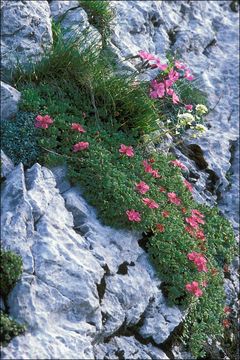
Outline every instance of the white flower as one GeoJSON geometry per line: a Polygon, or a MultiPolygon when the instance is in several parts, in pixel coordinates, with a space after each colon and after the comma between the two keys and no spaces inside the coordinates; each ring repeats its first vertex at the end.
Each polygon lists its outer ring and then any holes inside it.
{"type": "Polygon", "coordinates": [[[196,130],[200,132],[206,132],[208,130],[205,126],[201,124],[197,124],[195,127],[195,131],[196,130]]]}
{"type": "Polygon", "coordinates": [[[195,119],[193,115],[189,113],[182,113],[184,114],[179,114],[177,115],[179,120],[180,120],[180,124],[184,126],[189,125],[194,121],[195,121],[195,119]]]}
{"type": "Polygon", "coordinates": [[[208,108],[204,105],[203,104],[200,104],[196,105],[196,112],[201,115],[203,115],[207,113],[208,112],[208,108]]]}

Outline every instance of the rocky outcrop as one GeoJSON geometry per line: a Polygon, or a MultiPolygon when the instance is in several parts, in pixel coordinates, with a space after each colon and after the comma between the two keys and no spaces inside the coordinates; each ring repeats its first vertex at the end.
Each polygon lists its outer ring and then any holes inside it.
{"type": "Polygon", "coordinates": [[[11,86],[1,81],[1,120],[5,120],[12,119],[16,114],[18,110],[18,104],[20,100],[21,95],[20,92],[11,86]]]}
{"type": "Polygon", "coordinates": [[[35,63],[37,61],[41,58],[45,50],[50,48],[52,43],[52,33],[49,4],[47,0],[38,1],[10,0],[3,0],[1,4],[1,46],[2,66],[4,71],[9,70],[10,73],[15,69],[18,64],[22,66],[27,65],[31,62],[35,63]]]}
{"type": "Polygon", "coordinates": [[[2,246],[22,255],[24,267],[23,276],[9,296],[8,303],[9,312],[17,321],[27,324],[26,334],[13,339],[7,347],[2,349],[2,359],[20,358],[74,358],[91,359],[104,353],[109,354],[125,353],[130,355],[136,352],[136,359],[143,355],[150,359],[158,356],[167,357],[159,347],[183,319],[183,313],[175,307],[167,307],[166,300],[159,288],[161,283],[149,262],[147,254],[138,244],[141,234],[117,230],[101,225],[94,210],[84,200],[79,189],[66,187],[66,181],[62,176],[65,170],[57,168],[52,171],[37,164],[25,172],[20,164],[9,173],[2,186],[2,246]],[[141,345],[134,336],[141,338],[151,339],[151,343],[141,345]],[[59,188],[64,189],[63,183],[66,189],[60,195],[59,188]]]}
{"type": "MultiPolygon", "coordinates": [[[[37,164],[25,172],[21,164],[15,167],[2,152],[2,244],[5,249],[11,249],[22,256],[24,265],[23,276],[8,298],[9,313],[18,321],[27,324],[27,330],[24,335],[14,338],[7,347],[2,349],[2,359],[23,359],[30,358],[91,359],[116,358],[146,359],[191,358],[191,355],[176,347],[169,354],[162,345],[181,324],[185,314],[176,307],[168,307],[160,288],[161,282],[149,261],[147,253],[139,246],[140,234],[112,229],[101,224],[94,209],[85,202],[79,189],[70,185],[64,178],[66,169],[56,168],[51,171],[37,164]]],[[[237,59],[236,45],[238,41],[237,13],[232,11],[229,1],[162,1],[110,1],[116,15],[111,42],[111,46],[120,59],[137,54],[139,50],[144,49],[163,57],[169,49],[178,50],[198,77],[198,84],[209,96],[211,111],[207,118],[208,133],[200,139],[185,138],[184,146],[175,148],[175,153],[191,170],[187,177],[195,185],[194,196],[198,201],[213,204],[218,201],[222,210],[237,229],[239,154],[237,146],[238,128],[238,91],[235,79],[237,59]]],[[[52,43],[51,18],[60,22],[63,29],[90,29],[100,36],[89,24],[86,13],[79,5],[78,1],[14,1],[4,0],[2,4],[2,57],[3,69],[13,70],[18,61],[23,66],[39,60],[52,43]]],[[[16,114],[19,95],[10,85],[2,84],[5,92],[3,118],[11,118],[16,114]]],[[[237,264],[232,265],[225,287],[229,305],[235,304],[238,281],[236,274],[237,264]]],[[[126,68],[135,69],[137,59],[125,61],[126,68]]]]}
{"type": "Polygon", "coordinates": [[[87,13],[80,6],[79,1],[75,0],[67,1],[52,0],[50,4],[51,15],[53,20],[57,23],[60,23],[64,36],[66,40],[74,37],[83,35],[85,33],[84,39],[85,40],[81,39],[79,49],[82,50],[86,47],[93,43],[101,43],[101,36],[97,30],[89,23],[87,13]]]}

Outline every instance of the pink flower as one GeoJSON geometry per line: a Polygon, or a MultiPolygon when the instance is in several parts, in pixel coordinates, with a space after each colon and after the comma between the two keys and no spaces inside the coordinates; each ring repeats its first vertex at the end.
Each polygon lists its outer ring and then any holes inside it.
{"type": "Polygon", "coordinates": [[[191,252],[193,253],[189,253],[187,256],[189,260],[193,261],[197,258],[199,254],[196,252],[191,252]]]}
{"type": "Polygon", "coordinates": [[[196,238],[203,241],[205,240],[205,236],[203,231],[199,229],[196,231],[196,238]]]}
{"type": "Polygon", "coordinates": [[[179,99],[179,98],[174,91],[172,94],[172,100],[174,104],[178,104],[180,100],[179,99]]]}
{"type": "Polygon", "coordinates": [[[76,152],[88,149],[89,147],[89,143],[87,142],[80,142],[76,144],[73,146],[73,152],[76,152]]]}
{"type": "Polygon", "coordinates": [[[193,294],[197,297],[203,296],[202,295],[203,293],[201,289],[199,289],[199,285],[197,281],[193,281],[192,283],[186,284],[185,288],[186,288],[187,291],[193,294]]]}
{"type": "Polygon", "coordinates": [[[185,72],[184,77],[189,81],[190,81],[194,80],[194,76],[192,75],[190,70],[188,68],[185,72]]]}
{"type": "Polygon", "coordinates": [[[189,226],[185,226],[185,231],[187,232],[192,236],[194,236],[194,229],[191,229],[193,228],[189,226]]]}
{"type": "Polygon", "coordinates": [[[138,52],[138,55],[144,60],[149,60],[147,61],[154,60],[155,60],[155,56],[145,51],[142,50],[138,52]]]}
{"type": "Polygon", "coordinates": [[[173,81],[171,82],[176,82],[179,78],[179,73],[172,68],[169,73],[168,76],[169,80],[173,81]]]}
{"type": "Polygon", "coordinates": [[[152,173],[153,169],[152,169],[151,165],[148,164],[147,160],[144,160],[143,163],[144,168],[145,172],[150,173],[152,173]]]}
{"type": "Polygon", "coordinates": [[[155,80],[152,80],[151,83],[152,90],[150,90],[150,97],[154,99],[157,98],[162,98],[164,96],[165,92],[165,87],[163,82],[159,83],[155,80]]]}
{"type": "Polygon", "coordinates": [[[128,217],[128,220],[131,221],[135,222],[139,222],[141,221],[141,217],[140,213],[132,209],[133,210],[127,210],[126,213],[128,217]]]}
{"type": "Polygon", "coordinates": [[[174,94],[174,90],[172,88],[168,88],[167,87],[166,92],[169,96],[172,96],[174,94]]]}
{"type": "Polygon", "coordinates": [[[163,231],[164,233],[165,229],[164,225],[160,224],[157,224],[156,227],[158,231],[162,233],[163,231]]]}
{"type": "Polygon", "coordinates": [[[147,198],[143,198],[144,205],[145,203],[150,209],[154,209],[159,207],[159,206],[154,200],[147,198]]]}
{"type": "Polygon", "coordinates": [[[168,65],[166,64],[162,64],[159,58],[156,58],[155,62],[156,63],[152,65],[152,68],[156,68],[156,67],[163,71],[165,71],[167,69],[168,65]]]}
{"type": "Polygon", "coordinates": [[[164,80],[165,87],[168,88],[172,86],[174,82],[172,80],[166,79],[168,80],[164,80]]]}
{"type": "Polygon", "coordinates": [[[191,192],[193,191],[193,187],[191,183],[189,183],[185,178],[183,182],[187,189],[191,192]]]}
{"type": "Polygon", "coordinates": [[[163,212],[162,210],[162,215],[164,218],[168,218],[170,213],[168,211],[164,210],[163,212]]]}
{"type": "Polygon", "coordinates": [[[195,217],[187,217],[189,218],[185,218],[185,221],[189,224],[194,228],[197,228],[198,227],[198,223],[195,217]]]}
{"type": "Polygon", "coordinates": [[[191,252],[193,253],[189,253],[187,256],[189,260],[194,262],[197,267],[197,269],[199,272],[204,271],[202,272],[207,272],[207,266],[206,268],[207,261],[203,255],[199,253],[195,252],[191,252]]]}
{"type": "Polygon", "coordinates": [[[158,170],[152,170],[151,173],[154,178],[159,178],[162,177],[158,174],[158,170]]]}
{"type": "Polygon", "coordinates": [[[174,192],[170,192],[172,193],[168,193],[167,195],[170,202],[176,205],[180,205],[181,203],[181,201],[174,192]]]}
{"type": "Polygon", "coordinates": [[[82,126],[83,125],[81,125],[77,123],[72,123],[71,128],[73,130],[75,130],[81,133],[85,133],[86,132],[82,126]]]}
{"type": "Polygon", "coordinates": [[[39,115],[35,118],[35,127],[40,128],[46,129],[53,123],[53,119],[48,115],[43,116],[39,115]]]}
{"type": "Polygon", "coordinates": [[[121,144],[120,147],[119,152],[123,154],[124,154],[129,157],[133,157],[134,155],[134,151],[132,147],[133,146],[127,146],[123,144],[121,144]]]}
{"type": "Polygon", "coordinates": [[[205,280],[201,282],[201,286],[205,288],[207,285],[208,284],[206,280],[205,280]]]}
{"type": "Polygon", "coordinates": [[[140,192],[141,194],[145,194],[150,188],[145,182],[141,181],[139,182],[141,183],[136,184],[136,190],[140,192]]]}
{"type": "Polygon", "coordinates": [[[178,167],[182,169],[183,170],[187,170],[187,167],[182,163],[178,160],[173,160],[169,162],[176,167],[178,167]]]}
{"type": "Polygon", "coordinates": [[[144,160],[143,163],[144,168],[145,172],[152,174],[152,176],[156,178],[160,178],[161,177],[158,173],[158,170],[153,170],[153,168],[148,164],[147,160],[144,160]]]}
{"type": "Polygon", "coordinates": [[[187,105],[185,105],[185,109],[188,111],[192,111],[193,107],[193,105],[189,104],[187,105]]]}
{"type": "Polygon", "coordinates": [[[194,218],[197,222],[197,223],[201,224],[205,224],[205,221],[202,219],[196,216],[192,216],[192,218],[194,218]]]}
{"type": "Polygon", "coordinates": [[[231,313],[232,309],[228,306],[225,306],[224,309],[224,313],[231,313]]]}
{"type": "Polygon", "coordinates": [[[199,211],[194,209],[193,209],[191,213],[193,215],[191,216],[196,216],[202,218],[206,217],[199,211]]]}
{"type": "Polygon", "coordinates": [[[182,63],[178,60],[175,61],[175,66],[177,69],[184,70],[186,67],[186,65],[182,63]]]}

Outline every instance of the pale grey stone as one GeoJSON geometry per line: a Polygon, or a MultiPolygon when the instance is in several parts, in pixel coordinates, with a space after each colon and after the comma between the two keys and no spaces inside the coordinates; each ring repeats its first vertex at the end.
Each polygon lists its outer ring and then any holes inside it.
{"type": "Polygon", "coordinates": [[[18,63],[22,66],[26,66],[31,62],[35,63],[35,62],[40,60],[46,50],[51,48],[52,42],[52,34],[49,5],[47,0],[36,1],[12,0],[14,1],[3,0],[1,8],[2,13],[1,18],[1,32],[2,42],[1,46],[2,54],[2,66],[4,70],[13,71],[18,63]]]}
{"type": "Polygon", "coordinates": [[[2,149],[1,151],[1,178],[6,178],[11,172],[14,168],[14,165],[12,161],[7,157],[3,151],[2,149]]]}
{"type": "Polygon", "coordinates": [[[1,81],[1,120],[6,120],[14,118],[18,110],[18,104],[20,100],[21,94],[21,93],[11,86],[1,81]]]}
{"type": "Polygon", "coordinates": [[[144,321],[142,326],[138,332],[145,338],[152,338],[156,344],[160,344],[164,342],[175,328],[177,326],[183,321],[184,317],[184,313],[180,311],[178,307],[174,306],[171,307],[167,306],[166,301],[161,293],[158,293],[154,299],[149,305],[144,315],[144,321]]]}
{"type": "Polygon", "coordinates": [[[67,40],[79,37],[79,50],[84,50],[87,46],[91,45],[101,46],[101,36],[97,30],[89,23],[87,14],[84,9],[81,8],[78,1],[53,0],[50,4],[51,14],[54,20],[55,21],[60,23],[64,35],[64,39],[67,40]]]}
{"type": "Polygon", "coordinates": [[[117,337],[113,337],[108,343],[104,344],[96,345],[94,348],[95,359],[139,359],[146,359],[165,360],[170,359],[163,351],[156,347],[151,344],[145,345],[142,344],[138,341],[132,336],[128,337],[124,336],[117,337]]]}

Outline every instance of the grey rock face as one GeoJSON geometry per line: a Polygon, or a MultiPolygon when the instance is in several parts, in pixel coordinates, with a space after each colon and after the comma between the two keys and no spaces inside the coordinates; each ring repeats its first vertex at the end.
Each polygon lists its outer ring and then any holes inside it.
{"type": "Polygon", "coordinates": [[[107,344],[103,344],[95,346],[94,350],[95,358],[98,359],[120,359],[118,358],[125,359],[150,359],[148,360],[155,359],[163,360],[165,359],[169,359],[163,351],[156,347],[151,344],[143,345],[139,342],[133,337],[114,337],[107,344]]]}
{"type": "Polygon", "coordinates": [[[67,40],[77,36],[81,36],[85,32],[84,39],[80,40],[79,49],[82,50],[87,46],[91,44],[101,44],[101,36],[97,30],[89,23],[87,14],[80,6],[78,1],[65,1],[54,0],[50,3],[51,15],[55,22],[59,22],[63,31],[65,40],[67,40]]]}
{"type": "Polygon", "coordinates": [[[180,324],[183,319],[183,315],[179,309],[176,306],[172,307],[167,307],[163,297],[161,293],[156,296],[156,298],[149,305],[144,316],[144,321],[143,325],[140,330],[140,334],[145,338],[150,338],[150,337],[154,340],[156,344],[160,344],[166,340],[169,336],[175,327],[180,324]]]}
{"type": "Polygon", "coordinates": [[[14,169],[14,165],[12,161],[8,158],[2,150],[1,151],[1,178],[6,178],[10,172],[14,169]]]}
{"type": "MultiPolygon", "coordinates": [[[[8,303],[10,314],[18,321],[27,325],[27,333],[13,339],[8,346],[2,349],[2,359],[25,358],[59,358],[63,359],[72,358],[93,359],[97,353],[123,351],[127,357],[133,355],[138,358],[143,356],[150,359],[159,356],[167,358],[161,350],[152,345],[141,345],[136,339],[127,337],[113,338],[110,348],[104,344],[104,339],[113,336],[116,331],[134,326],[138,329],[143,318],[148,311],[149,302],[158,297],[162,299],[162,311],[168,318],[168,333],[166,329],[165,320],[159,324],[158,333],[164,332],[162,339],[166,339],[181,319],[181,312],[177,313],[177,321],[174,313],[170,316],[172,309],[167,306],[159,288],[160,282],[145,253],[138,244],[139,234],[126,231],[117,231],[100,223],[93,208],[89,207],[82,197],[81,191],[77,188],[66,189],[61,196],[57,187],[54,174],[49,170],[36,164],[24,173],[21,163],[10,172],[3,185],[2,192],[2,230],[3,248],[16,252],[22,256],[24,267],[23,275],[9,296],[8,303]]],[[[59,174],[64,174],[64,169],[53,169],[57,175],[57,183],[61,185],[59,174]]]]}
{"type": "MultiPolygon", "coordinates": [[[[136,55],[142,49],[158,55],[163,59],[168,50],[177,50],[198,78],[197,83],[200,88],[205,91],[209,97],[211,111],[207,117],[207,123],[210,128],[205,135],[198,139],[185,138],[187,146],[198,145],[202,151],[206,163],[205,174],[212,179],[213,187],[211,191],[214,196],[222,197],[223,211],[235,223],[238,216],[238,210],[236,202],[238,195],[236,178],[239,170],[235,166],[233,170],[235,175],[229,180],[228,176],[231,165],[231,144],[239,138],[238,107],[239,92],[237,78],[239,73],[238,48],[239,44],[238,25],[238,13],[231,10],[230,1],[178,1],[174,2],[162,1],[110,1],[115,11],[116,15],[112,39],[113,48],[120,58],[136,55]],[[230,182],[236,184],[231,187],[230,182]],[[232,206],[229,204],[234,199],[232,206]]],[[[131,66],[136,65],[136,60],[128,61],[131,66]]],[[[199,170],[197,162],[196,169],[199,170]]]]}
{"type": "Polygon", "coordinates": [[[37,1],[29,1],[3,0],[1,7],[1,33],[2,41],[1,45],[2,55],[2,65],[4,70],[9,70],[13,71],[18,62],[22,65],[27,65],[30,61],[35,62],[39,60],[46,49],[50,48],[52,41],[52,35],[50,15],[49,5],[47,0],[37,1]]]}
{"type": "Polygon", "coordinates": [[[7,120],[13,118],[16,114],[18,110],[18,104],[20,100],[21,94],[21,93],[11,86],[1,81],[1,119],[7,120]]]}

